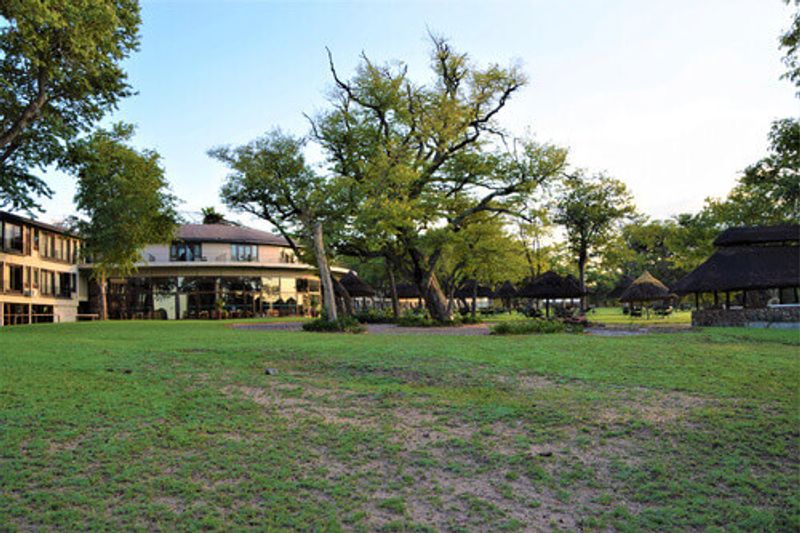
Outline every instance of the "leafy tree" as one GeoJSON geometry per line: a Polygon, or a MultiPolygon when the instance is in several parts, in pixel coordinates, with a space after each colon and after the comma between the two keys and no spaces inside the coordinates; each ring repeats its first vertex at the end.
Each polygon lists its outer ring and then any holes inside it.
{"type": "Polygon", "coordinates": [[[28,210],[38,207],[33,197],[37,195],[49,196],[51,192],[45,182],[31,173],[31,168],[43,169],[63,156],[66,142],[87,131],[122,99],[132,93],[120,63],[138,46],[139,8],[137,0],[4,0],[0,5],[0,136],[0,204],[28,210]]]}
{"type": "Polygon", "coordinates": [[[92,276],[99,283],[101,294],[101,318],[106,319],[108,310],[106,284],[109,275],[129,276],[140,262],[142,249],[148,244],[171,241],[177,224],[176,199],[169,191],[158,153],[151,150],[138,151],[129,145],[134,132],[133,125],[116,124],[109,130],[100,130],[81,140],[71,143],[65,164],[78,175],[78,188],[74,199],[77,209],[87,217],[78,221],[77,226],[83,240],[83,254],[92,261],[92,276]]]}
{"type": "Polygon", "coordinates": [[[201,208],[201,213],[203,217],[202,224],[222,224],[226,223],[224,215],[216,210],[216,208],[212,206],[201,208]]]}
{"type": "Polygon", "coordinates": [[[323,224],[332,222],[336,214],[334,207],[337,202],[331,184],[312,169],[307,163],[303,153],[305,141],[277,130],[273,130],[247,144],[237,147],[219,147],[209,150],[209,155],[228,166],[231,171],[222,188],[222,200],[231,209],[252,214],[270,223],[287,241],[298,256],[307,255],[297,240],[301,239],[313,244],[313,254],[317,264],[322,286],[324,310],[328,319],[334,321],[338,319],[333,282],[324,240],[323,224]]]}
{"type": "MultiPolygon", "coordinates": [[[[785,50],[784,63],[788,69],[782,77],[792,82],[800,91],[800,0],[794,0],[794,4],[798,8],[793,15],[791,25],[787,30],[780,38],[780,47],[785,50]]],[[[786,0],[786,4],[791,4],[793,0],[786,0]]]]}
{"type": "Polygon", "coordinates": [[[352,211],[352,230],[363,234],[362,242],[373,242],[380,252],[391,246],[410,261],[412,278],[423,295],[429,312],[435,320],[446,321],[449,317],[446,300],[435,273],[443,252],[442,246],[426,247],[426,233],[435,227],[455,233],[479,212],[515,212],[522,196],[531,193],[538,184],[558,174],[564,166],[566,152],[553,146],[523,143],[516,157],[486,149],[488,140],[498,131],[496,117],[526,81],[518,69],[491,65],[482,69],[473,65],[467,55],[455,52],[444,39],[432,37],[432,83],[420,86],[409,79],[406,67],[399,63],[379,66],[363,55],[353,79],[340,78],[331,60],[331,70],[335,84],[330,109],[312,120],[313,137],[320,143],[331,165],[331,173],[341,177],[358,208],[352,211]]]}
{"type": "MultiPolygon", "coordinates": [[[[452,301],[453,291],[467,280],[474,281],[481,285],[492,287],[503,281],[517,282],[524,278],[527,270],[523,244],[516,238],[508,233],[504,217],[482,213],[460,231],[451,236],[443,246],[445,250],[441,259],[438,272],[448,296],[448,301],[452,301]]],[[[473,299],[473,315],[476,313],[473,299]]]]}
{"type": "MultiPolygon", "coordinates": [[[[618,224],[635,213],[633,199],[624,182],[602,174],[590,177],[580,171],[564,179],[562,190],[555,201],[553,221],[564,227],[569,248],[577,265],[581,287],[586,290],[586,267],[589,260],[605,242],[618,224]]],[[[586,308],[586,299],[582,298],[582,307],[586,308]]]]}

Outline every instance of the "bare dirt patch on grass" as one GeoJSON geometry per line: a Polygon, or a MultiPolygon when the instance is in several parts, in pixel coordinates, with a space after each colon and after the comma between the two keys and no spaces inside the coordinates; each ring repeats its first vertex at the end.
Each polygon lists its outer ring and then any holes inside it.
{"type": "MultiPolygon", "coordinates": [[[[542,441],[537,429],[519,420],[496,421],[488,426],[443,411],[437,412],[402,404],[387,406],[366,395],[302,384],[276,383],[261,387],[230,386],[223,389],[227,395],[244,397],[291,420],[316,420],[323,424],[346,425],[361,430],[382,433],[395,451],[373,450],[368,458],[356,452],[347,458],[321,449],[315,456],[313,464],[322,468],[330,482],[337,483],[349,479],[359,486],[359,492],[368,504],[369,511],[364,520],[369,528],[380,528],[399,521],[429,525],[443,530],[495,527],[501,524],[535,531],[555,528],[576,529],[582,527],[578,517],[602,512],[608,504],[602,501],[603,495],[615,493],[616,484],[611,473],[613,461],[636,463],[638,450],[634,441],[620,438],[601,441],[594,435],[588,436],[569,427],[542,441]]],[[[553,387],[556,383],[544,377],[529,376],[513,381],[518,386],[526,389],[553,387]]],[[[624,420],[610,411],[605,415],[609,424],[624,420]]],[[[634,505],[615,495],[614,502],[634,509],[634,505]]]]}

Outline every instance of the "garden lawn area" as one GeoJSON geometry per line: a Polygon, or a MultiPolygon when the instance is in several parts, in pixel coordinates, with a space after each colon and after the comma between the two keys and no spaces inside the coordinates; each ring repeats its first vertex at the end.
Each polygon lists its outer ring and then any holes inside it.
{"type": "Polygon", "coordinates": [[[661,325],[670,326],[691,324],[691,311],[674,310],[670,315],[665,317],[657,316],[651,311],[649,319],[646,315],[641,317],[633,317],[623,314],[621,307],[601,307],[593,310],[588,313],[587,318],[592,322],[602,323],[608,325],[649,326],[657,326],[661,325]]]}
{"type": "Polygon", "coordinates": [[[608,529],[660,531],[713,528],[795,532],[800,526],[798,498],[798,384],[800,380],[800,333],[793,331],[718,329],[621,337],[596,337],[578,334],[502,337],[336,335],[299,332],[235,330],[224,321],[86,323],[22,326],[0,330],[0,529],[261,529],[397,531],[457,530],[608,529]]]}

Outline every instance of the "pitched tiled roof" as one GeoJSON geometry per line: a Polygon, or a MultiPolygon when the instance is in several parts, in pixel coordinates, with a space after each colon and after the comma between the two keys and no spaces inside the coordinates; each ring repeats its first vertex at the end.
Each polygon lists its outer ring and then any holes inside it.
{"type": "Polygon", "coordinates": [[[76,236],[71,230],[63,226],[45,223],[40,221],[25,217],[20,216],[9,212],[0,211],[0,220],[4,219],[15,223],[32,225],[32,226],[49,231],[65,235],[76,236]]]}
{"type": "Polygon", "coordinates": [[[245,227],[225,224],[186,224],[179,227],[176,238],[184,241],[256,244],[283,246],[289,246],[288,242],[283,237],[267,232],[245,227]]]}

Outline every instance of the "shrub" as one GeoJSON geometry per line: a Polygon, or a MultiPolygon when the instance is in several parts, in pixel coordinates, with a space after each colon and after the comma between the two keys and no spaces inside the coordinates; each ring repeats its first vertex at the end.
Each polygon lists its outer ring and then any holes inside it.
{"type": "Polygon", "coordinates": [[[482,322],[481,317],[477,316],[473,317],[470,313],[466,314],[463,314],[459,317],[457,317],[456,322],[464,325],[471,324],[477,324],[482,322]]]}
{"type": "Polygon", "coordinates": [[[581,324],[567,323],[557,320],[547,320],[535,319],[533,320],[500,322],[492,327],[491,333],[497,335],[541,334],[569,332],[580,332],[583,328],[581,324]]]}
{"type": "Polygon", "coordinates": [[[471,317],[468,322],[458,315],[452,320],[442,322],[434,320],[426,313],[416,312],[408,312],[401,316],[396,322],[398,326],[407,327],[448,327],[457,326],[466,323],[473,323],[471,317]]]}
{"type": "Polygon", "coordinates": [[[353,316],[360,322],[363,323],[371,324],[392,323],[396,321],[391,310],[371,309],[363,310],[353,316]]]}
{"type": "Polygon", "coordinates": [[[397,326],[408,327],[431,327],[440,325],[426,314],[410,312],[402,315],[397,321],[397,326]]]}
{"type": "Polygon", "coordinates": [[[356,334],[366,332],[366,328],[353,317],[342,317],[335,321],[328,320],[326,317],[322,317],[305,323],[301,326],[304,331],[315,332],[331,332],[352,333],[356,334]]]}

